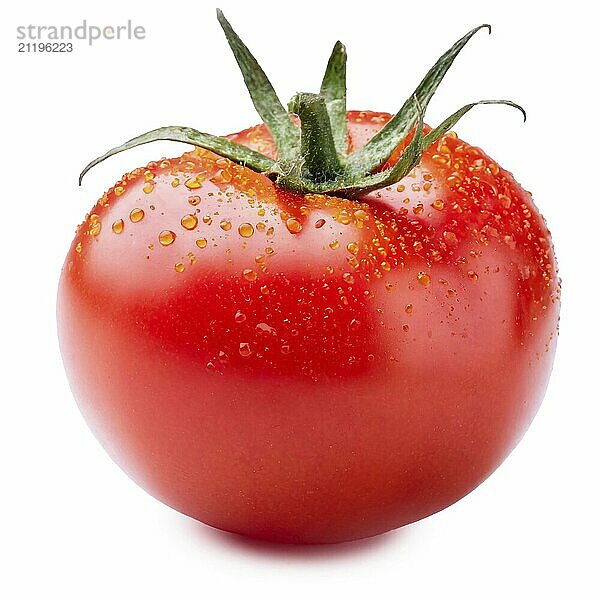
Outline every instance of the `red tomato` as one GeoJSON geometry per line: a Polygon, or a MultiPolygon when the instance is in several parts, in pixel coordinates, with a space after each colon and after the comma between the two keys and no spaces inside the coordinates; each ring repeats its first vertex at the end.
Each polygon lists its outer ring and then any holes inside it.
{"type": "MultiPolygon", "coordinates": [[[[217,528],[271,540],[306,543],[343,541],[377,534],[435,513],[466,495],[496,469],[525,432],[543,398],[553,358],[557,333],[559,282],[549,233],[528,192],[483,152],[448,133],[424,153],[418,167],[400,183],[357,200],[285,192],[266,177],[202,149],[128,173],[100,199],[76,235],[62,272],[58,300],[59,336],[68,376],[83,414],[111,457],[139,484],[169,506],[217,528]]],[[[391,116],[382,113],[348,112],[350,149],[362,146],[391,116]]],[[[264,125],[230,138],[273,157],[273,143],[264,125]]]]}

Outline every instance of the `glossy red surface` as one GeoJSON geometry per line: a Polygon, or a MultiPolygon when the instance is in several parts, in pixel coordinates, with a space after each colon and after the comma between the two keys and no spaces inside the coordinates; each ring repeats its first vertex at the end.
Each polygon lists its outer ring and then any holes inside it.
{"type": "MultiPolygon", "coordinates": [[[[559,286],[549,233],[529,194],[487,155],[449,134],[428,150],[413,173],[393,188],[374,193],[361,202],[322,196],[302,197],[277,189],[270,180],[201,149],[133,171],[102,197],[79,230],[64,265],[58,296],[59,334],[65,365],[75,397],[92,430],[116,462],[139,484],[171,507],[216,527],[266,539],[298,543],[335,542],[374,535],[438,512],[471,491],[499,465],[525,432],[542,399],[553,361],[559,309],[559,286]]],[[[385,113],[350,112],[351,146],[358,147],[390,118],[385,113]]],[[[230,137],[272,155],[273,147],[265,128],[260,126],[230,137]]]]}

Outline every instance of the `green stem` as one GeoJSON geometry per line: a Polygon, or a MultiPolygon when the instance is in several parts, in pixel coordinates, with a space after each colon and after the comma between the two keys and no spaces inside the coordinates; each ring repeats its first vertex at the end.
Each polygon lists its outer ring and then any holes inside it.
{"type": "Polygon", "coordinates": [[[299,117],[301,122],[301,139],[302,175],[315,182],[323,182],[332,180],[338,177],[343,169],[339,155],[337,154],[330,121],[324,96],[306,93],[299,93],[294,96],[290,102],[289,107],[290,112],[296,113],[299,117]]]}
{"type": "Polygon", "coordinates": [[[440,57],[399,111],[363,146],[348,155],[348,136],[346,106],[346,50],[339,41],[335,44],[326,68],[319,94],[298,93],[289,104],[289,112],[283,107],[263,70],[220,11],[217,15],[243,76],[254,105],[274,139],[278,156],[276,161],[240,144],[186,127],[165,127],[148,132],[110,150],[87,165],[80,176],[80,180],[90,168],[115,154],[139,145],[158,140],[170,140],[192,144],[212,151],[274,179],[277,184],[300,194],[319,193],[358,197],[391,185],[403,178],[419,163],[422,153],[450,129],[462,116],[479,104],[506,104],[518,109],[526,116],[521,107],[508,100],[484,100],[463,106],[425,136],[423,130],[424,113],[431,98],[456,57],[476,32],[483,28],[491,30],[489,25],[482,25],[471,30],[440,57]],[[381,167],[414,128],[413,138],[394,165],[382,171],[381,167]],[[296,126],[290,113],[297,113],[302,127],[296,126]]]}

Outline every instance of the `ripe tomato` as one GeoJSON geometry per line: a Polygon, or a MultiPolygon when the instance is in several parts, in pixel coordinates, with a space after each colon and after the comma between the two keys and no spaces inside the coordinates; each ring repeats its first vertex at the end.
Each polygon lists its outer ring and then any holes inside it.
{"type": "MultiPolygon", "coordinates": [[[[100,200],[74,240],[62,274],[58,310],[61,345],[73,391],[88,422],[111,456],[142,486],[175,509],[220,528],[276,540],[303,542],[339,541],[376,534],[434,513],[468,493],[494,470],[521,437],[542,400],[553,358],[558,314],[556,270],[548,232],[530,197],[508,174],[482,152],[449,135],[422,155],[420,166],[396,188],[376,193],[364,202],[315,195],[303,197],[278,189],[269,179],[202,149],[129,173],[100,200]]],[[[382,113],[349,112],[350,143],[358,146],[390,118],[382,113]]],[[[271,141],[263,126],[236,135],[236,140],[271,153],[271,141]]]]}
{"type": "MultiPolygon", "coordinates": [[[[88,423],[111,457],[141,486],[171,507],[215,527],[270,540],[301,543],[338,542],[377,534],[438,512],[471,491],[499,465],[525,432],[543,398],[554,354],[559,309],[557,272],[549,233],[529,194],[486,154],[449,133],[425,150],[417,167],[399,183],[355,199],[288,191],[266,176],[201,148],[129,173],[103,196],[78,230],[63,268],[58,295],[58,320],[61,348],[73,392],[88,423]]],[[[361,147],[392,118],[382,112],[347,112],[349,151],[361,147]]],[[[277,153],[268,129],[263,124],[228,138],[274,159],[277,153]]],[[[390,157],[387,167],[397,162],[400,149],[390,157]]]]}

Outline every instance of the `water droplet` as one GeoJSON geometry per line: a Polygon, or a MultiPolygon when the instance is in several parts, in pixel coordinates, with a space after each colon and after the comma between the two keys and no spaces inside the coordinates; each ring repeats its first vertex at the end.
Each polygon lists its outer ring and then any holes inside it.
{"type": "Polygon", "coordinates": [[[254,227],[249,223],[242,223],[238,228],[238,232],[242,237],[246,238],[250,238],[254,233],[254,227]]]}
{"type": "Polygon", "coordinates": [[[198,180],[194,178],[189,178],[191,179],[186,180],[184,185],[189,189],[197,189],[201,187],[202,183],[198,181],[198,180]]]}
{"type": "Polygon", "coordinates": [[[232,173],[227,169],[219,169],[211,180],[217,183],[229,183],[232,178],[232,173]]]}
{"type": "Polygon", "coordinates": [[[92,236],[98,236],[101,230],[101,222],[99,221],[95,221],[94,223],[93,221],[89,229],[89,234],[92,236]]]}
{"type": "Polygon", "coordinates": [[[419,282],[422,286],[426,288],[430,285],[431,281],[431,279],[429,275],[424,272],[420,272],[417,274],[417,278],[419,282]]]}
{"type": "Polygon", "coordinates": [[[176,237],[175,233],[169,230],[164,230],[160,232],[158,237],[159,241],[163,246],[167,246],[171,245],[174,241],[176,237]]]}
{"type": "Polygon", "coordinates": [[[131,221],[135,223],[140,221],[144,218],[145,214],[143,210],[140,208],[134,208],[130,213],[129,217],[131,221]]]}
{"type": "Polygon", "coordinates": [[[358,268],[360,264],[358,260],[355,256],[350,256],[352,257],[347,257],[347,261],[348,263],[352,268],[356,269],[358,268]]]}
{"type": "Polygon", "coordinates": [[[365,221],[369,220],[369,216],[367,212],[363,209],[359,209],[354,212],[354,217],[359,221],[365,221]]]}
{"type": "Polygon", "coordinates": [[[443,237],[446,242],[447,243],[451,245],[456,245],[458,242],[457,236],[453,232],[445,231],[443,233],[443,237]]]}
{"type": "Polygon", "coordinates": [[[198,220],[196,216],[192,214],[186,214],[181,220],[181,224],[184,228],[188,230],[192,230],[196,228],[198,224],[198,220]]]}
{"type": "Polygon", "coordinates": [[[287,219],[285,223],[287,228],[290,232],[290,233],[295,234],[299,233],[302,229],[302,224],[296,219],[292,217],[291,217],[287,219]]]}
{"type": "Polygon", "coordinates": [[[250,269],[246,269],[244,270],[243,271],[243,275],[246,280],[251,281],[251,282],[256,280],[257,278],[257,274],[254,270],[250,269]]]}
{"type": "Polygon", "coordinates": [[[243,357],[247,357],[252,354],[252,350],[249,343],[245,342],[241,342],[239,345],[239,354],[243,357]]]}
{"type": "Polygon", "coordinates": [[[241,311],[239,310],[235,313],[234,318],[235,322],[238,323],[242,323],[247,320],[245,319],[247,318],[245,314],[241,311]]]}
{"type": "Polygon", "coordinates": [[[124,223],[123,219],[117,219],[112,225],[112,230],[115,234],[119,234],[123,232],[124,228],[124,223]]]}
{"type": "Polygon", "coordinates": [[[359,249],[359,245],[355,242],[351,242],[347,244],[347,250],[351,253],[355,255],[358,253],[359,249]]]}
{"type": "Polygon", "coordinates": [[[231,221],[227,220],[222,220],[220,223],[221,230],[228,231],[230,230],[232,226],[231,221]]]}
{"type": "Polygon", "coordinates": [[[339,222],[344,225],[345,225],[349,224],[352,220],[350,215],[349,215],[345,210],[340,212],[336,219],[339,222]]]}
{"type": "Polygon", "coordinates": [[[261,322],[256,325],[255,329],[260,333],[262,333],[272,335],[276,335],[276,329],[263,322],[261,322]]]}

